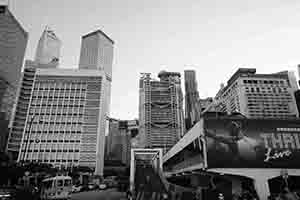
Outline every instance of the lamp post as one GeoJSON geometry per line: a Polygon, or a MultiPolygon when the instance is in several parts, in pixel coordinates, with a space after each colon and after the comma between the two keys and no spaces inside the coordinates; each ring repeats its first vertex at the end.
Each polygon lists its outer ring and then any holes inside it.
{"type": "Polygon", "coordinates": [[[29,123],[29,131],[27,135],[27,137],[25,141],[26,141],[25,144],[25,148],[23,156],[23,161],[25,161],[25,160],[27,156],[26,156],[28,152],[26,152],[26,151],[28,147],[29,139],[30,133],[31,135],[31,130],[33,122],[36,116],[37,115],[33,115],[31,118],[30,122],[29,123]]]}

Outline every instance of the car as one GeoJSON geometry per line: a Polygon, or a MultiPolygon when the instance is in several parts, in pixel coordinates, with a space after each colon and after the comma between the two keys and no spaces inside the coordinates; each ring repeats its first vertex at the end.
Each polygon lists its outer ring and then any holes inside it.
{"type": "Polygon", "coordinates": [[[103,183],[99,184],[99,189],[101,190],[105,190],[107,187],[107,185],[103,183]]]}
{"type": "Polygon", "coordinates": [[[83,188],[83,186],[79,185],[73,185],[72,188],[72,193],[81,192],[83,188]]]}
{"type": "Polygon", "coordinates": [[[98,186],[96,184],[90,183],[89,185],[88,183],[88,188],[89,190],[93,190],[97,189],[98,186]]]}
{"type": "Polygon", "coordinates": [[[16,195],[17,192],[15,188],[9,187],[1,187],[0,190],[0,200],[6,200],[15,199],[16,195]]]}

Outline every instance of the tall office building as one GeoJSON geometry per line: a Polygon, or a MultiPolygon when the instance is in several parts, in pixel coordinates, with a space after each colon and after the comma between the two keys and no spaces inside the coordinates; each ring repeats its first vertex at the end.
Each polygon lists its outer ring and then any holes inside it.
{"type": "Polygon", "coordinates": [[[181,87],[180,73],[162,71],[158,74],[159,80],[155,80],[151,79],[150,74],[143,74],[140,79],[139,84],[139,133],[142,137],[142,143],[143,147],[154,148],[163,148],[165,152],[171,148],[180,138],[184,133],[183,97],[181,87]]]}
{"type": "Polygon", "coordinates": [[[186,128],[187,130],[191,128],[196,123],[200,120],[201,110],[201,109],[199,101],[199,95],[198,91],[196,78],[196,74],[194,70],[186,70],[184,71],[185,89],[185,120],[186,128]]]}
{"type": "Polygon", "coordinates": [[[228,81],[226,86],[221,88],[217,94],[214,102],[215,106],[219,106],[222,112],[227,112],[229,113],[238,112],[249,118],[294,118],[299,116],[296,102],[294,94],[297,84],[295,79],[291,77],[291,73],[288,71],[270,74],[256,74],[256,69],[252,68],[239,68],[228,81]]]}
{"type": "MultiPolygon", "coordinates": [[[[103,89],[105,90],[105,94],[102,98],[102,105],[101,110],[106,117],[101,123],[101,129],[105,131],[109,124],[108,119],[110,110],[111,88],[112,74],[113,52],[114,41],[103,32],[101,30],[97,30],[86,35],[82,36],[80,57],[79,62],[79,69],[92,70],[102,71],[105,75],[105,81],[103,81],[103,89]]],[[[103,133],[103,137],[99,143],[97,144],[99,149],[99,153],[97,156],[97,163],[96,174],[102,174],[103,172],[104,155],[105,147],[105,133],[103,133]]]]}
{"type": "Polygon", "coordinates": [[[22,66],[26,48],[28,38],[28,34],[10,11],[6,3],[0,3],[0,112],[5,112],[5,120],[10,120],[12,112],[16,97],[17,90],[21,73],[22,66]]]}
{"type": "Polygon", "coordinates": [[[81,69],[94,69],[101,70],[105,71],[106,74],[108,79],[112,79],[112,71],[113,53],[113,49],[114,41],[103,32],[100,30],[98,30],[93,32],[86,35],[82,36],[81,50],[80,54],[79,67],[81,69]]]}
{"type": "Polygon", "coordinates": [[[53,30],[46,26],[46,27],[41,36],[36,50],[35,62],[39,63],[41,68],[42,67],[57,67],[59,63],[60,56],[61,42],[54,32],[53,30]]]}
{"type": "Polygon", "coordinates": [[[131,138],[135,136],[137,134],[138,130],[138,120],[119,120],[111,119],[109,123],[109,134],[107,139],[106,150],[107,148],[106,157],[109,160],[116,160],[120,161],[124,164],[129,165],[130,163],[131,138]]]}
{"type": "Polygon", "coordinates": [[[68,166],[77,165],[95,168],[97,174],[102,175],[103,171],[103,159],[101,157],[104,153],[101,145],[105,137],[105,132],[106,110],[105,106],[106,92],[105,87],[107,80],[104,72],[99,70],[67,69],[49,68],[41,67],[38,63],[30,61],[26,61],[21,87],[12,128],[10,132],[7,148],[9,152],[14,152],[19,161],[24,160],[37,161],[45,163],[50,163],[58,166],[63,165],[68,166]]]}

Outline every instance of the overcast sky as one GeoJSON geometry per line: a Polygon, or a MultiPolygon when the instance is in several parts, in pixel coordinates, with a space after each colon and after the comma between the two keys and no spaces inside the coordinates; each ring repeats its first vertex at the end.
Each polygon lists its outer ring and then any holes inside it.
{"type": "Polygon", "coordinates": [[[100,28],[115,41],[114,52],[111,109],[111,118],[129,119],[138,118],[138,80],[141,72],[151,72],[155,78],[160,70],[178,71],[182,73],[186,69],[193,69],[197,70],[198,87],[201,98],[215,95],[219,88],[221,82],[226,82],[231,75],[240,67],[255,67],[259,73],[271,73],[284,70],[297,70],[296,66],[300,61],[300,0],[295,0],[156,0],[33,0],[11,0],[10,9],[29,34],[29,39],[25,59],[34,59],[37,43],[42,32],[46,25],[50,26],[62,41],[63,45],[61,52],[61,67],[78,67],[81,36],[100,28]]]}

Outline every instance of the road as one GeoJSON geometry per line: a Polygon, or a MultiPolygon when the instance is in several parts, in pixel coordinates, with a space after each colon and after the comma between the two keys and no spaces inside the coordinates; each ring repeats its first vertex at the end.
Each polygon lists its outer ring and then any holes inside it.
{"type": "Polygon", "coordinates": [[[71,200],[126,200],[125,195],[125,193],[118,192],[116,189],[106,189],[108,190],[100,191],[94,191],[84,192],[72,194],[72,196],[71,200]]]}

